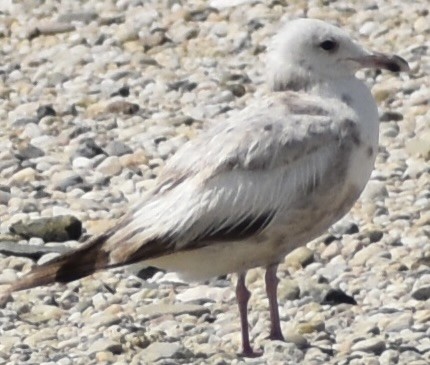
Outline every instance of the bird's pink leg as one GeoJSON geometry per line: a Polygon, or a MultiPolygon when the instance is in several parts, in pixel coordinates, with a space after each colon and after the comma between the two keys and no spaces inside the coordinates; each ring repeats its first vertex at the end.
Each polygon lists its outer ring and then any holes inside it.
{"type": "Polygon", "coordinates": [[[266,290],[269,302],[270,317],[271,321],[271,326],[269,338],[272,340],[277,340],[284,341],[280,324],[279,311],[278,306],[277,293],[277,289],[279,280],[276,274],[277,270],[278,264],[274,264],[267,267],[265,276],[266,290]]]}
{"type": "Polygon", "coordinates": [[[242,344],[243,350],[242,355],[246,357],[257,357],[262,354],[258,352],[254,352],[250,344],[249,337],[249,327],[247,315],[247,308],[248,302],[250,298],[250,293],[245,284],[245,273],[238,274],[238,279],[236,289],[236,294],[239,310],[241,324],[242,340],[242,344]]]}

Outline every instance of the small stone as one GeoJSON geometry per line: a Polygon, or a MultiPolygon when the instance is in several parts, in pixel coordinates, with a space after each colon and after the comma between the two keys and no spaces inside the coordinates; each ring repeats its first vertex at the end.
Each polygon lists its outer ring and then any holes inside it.
{"type": "Polygon", "coordinates": [[[393,121],[398,121],[403,120],[403,116],[402,114],[395,111],[384,111],[380,117],[380,121],[382,122],[393,121]]]}
{"type": "Polygon", "coordinates": [[[369,353],[373,353],[377,355],[381,354],[386,348],[386,345],[383,339],[375,337],[376,338],[372,338],[360,341],[352,345],[351,350],[354,351],[360,351],[369,353]]]}
{"type": "Polygon", "coordinates": [[[387,332],[393,332],[400,333],[400,331],[410,328],[413,322],[412,314],[408,313],[404,313],[404,314],[397,316],[393,317],[393,319],[387,323],[387,324],[384,329],[387,332]]]}
{"type": "Polygon", "coordinates": [[[371,244],[358,251],[350,261],[351,266],[361,266],[365,265],[368,260],[373,257],[379,254],[382,250],[381,246],[377,244],[371,244]]]}
{"type": "Polygon", "coordinates": [[[59,216],[36,219],[28,222],[18,221],[10,226],[10,231],[27,239],[34,237],[42,238],[46,242],[54,241],[55,242],[61,242],[79,239],[82,233],[82,222],[75,217],[70,215],[59,216]]]}
{"type": "Polygon", "coordinates": [[[414,138],[408,139],[405,143],[405,147],[407,152],[412,156],[418,155],[423,157],[426,161],[430,160],[430,131],[425,131],[427,132],[422,133],[418,136],[414,138]]]}
{"type": "Polygon", "coordinates": [[[199,304],[203,304],[209,302],[221,302],[225,300],[234,298],[234,294],[230,288],[225,288],[211,287],[207,285],[198,285],[187,289],[176,295],[176,299],[182,302],[194,302],[199,304]]]}
{"type": "Polygon", "coordinates": [[[130,115],[135,114],[140,110],[139,105],[131,103],[126,101],[120,100],[109,103],[106,107],[106,112],[110,113],[119,114],[125,114],[130,115]]]}
{"type": "Polygon", "coordinates": [[[27,313],[21,315],[22,319],[33,324],[39,324],[47,322],[51,320],[57,320],[61,318],[63,314],[63,310],[61,308],[51,305],[39,304],[31,307],[31,311],[27,313]]]}
{"type": "Polygon", "coordinates": [[[79,146],[76,150],[74,154],[77,156],[85,157],[89,159],[90,159],[101,154],[105,154],[105,153],[102,148],[98,146],[94,140],[90,138],[87,138],[81,141],[79,146]]]}
{"type": "Polygon", "coordinates": [[[383,232],[378,230],[373,230],[369,232],[368,231],[368,235],[370,242],[370,243],[374,243],[378,242],[382,239],[383,235],[383,232]]]}
{"type": "Polygon", "coordinates": [[[52,252],[59,253],[64,253],[70,250],[66,247],[62,246],[37,246],[26,244],[21,244],[14,242],[0,241],[0,253],[5,255],[26,257],[30,258],[34,260],[39,260],[42,256],[52,252]]]}
{"type": "Polygon", "coordinates": [[[285,279],[283,279],[280,283],[278,287],[278,296],[280,301],[282,302],[286,300],[294,300],[299,298],[300,296],[300,290],[299,286],[295,280],[285,279]]]}
{"type": "Polygon", "coordinates": [[[129,87],[125,86],[122,87],[118,89],[118,90],[111,94],[111,97],[118,96],[118,95],[122,97],[128,97],[130,95],[130,91],[129,87]]]}
{"type": "Polygon", "coordinates": [[[234,96],[238,97],[242,97],[246,92],[246,90],[244,86],[240,84],[228,84],[227,86],[226,84],[226,89],[230,91],[234,96]]]}
{"type": "Polygon", "coordinates": [[[339,289],[329,289],[329,290],[325,295],[322,301],[322,304],[328,304],[332,305],[343,304],[343,303],[347,304],[356,305],[357,303],[353,297],[349,295],[348,295],[341,290],[339,289]]]}
{"type": "Polygon", "coordinates": [[[11,194],[8,192],[1,190],[0,191],[0,204],[7,205],[9,201],[11,198],[11,194]]]}
{"type": "Polygon", "coordinates": [[[53,187],[54,190],[58,190],[64,192],[68,191],[71,188],[76,185],[83,183],[83,180],[81,176],[75,172],[74,171],[64,170],[53,174],[51,180],[53,187]]]}
{"type": "Polygon", "coordinates": [[[34,181],[36,176],[36,172],[33,168],[29,167],[28,167],[21,170],[20,170],[10,177],[9,182],[10,186],[25,184],[34,181]]]}
{"type": "Polygon", "coordinates": [[[110,176],[118,175],[122,170],[122,166],[121,166],[119,158],[116,156],[109,156],[104,160],[96,167],[96,171],[97,171],[105,175],[110,176]]]}
{"type": "Polygon", "coordinates": [[[97,19],[99,15],[95,12],[67,12],[69,13],[62,14],[58,17],[57,21],[60,23],[64,23],[81,22],[87,24],[97,19]]]}
{"type": "Polygon", "coordinates": [[[52,340],[56,338],[56,333],[50,328],[40,328],[39,330],[34,333],[26,337],[23,343],[28,345],[32,347],[36,346],[45,341],[52,340]]]}
{"type": "Polygon", "coordinates": [[[115,363],[115,357],[113,353],[109,351],[99,351],[101,352],[97,352],[95,358],[96,356],[97,361],[103,363],[115,363]]]}
{"type": "Polygon", "coordinates": [[[325,328],[324,322],[322,321],[315,321],[311,322],[301,323],[296,326],[297,331],[301,334],[308,334],[310,333],[323,331],[325,328]]]}
{"type": "Polygon", "coordinates": [[[208,308],[201,305],[187,304],[180,303],[174,304],[150,304],[142,306],[137,309],[137,313],[142,316],[149,319],[155,317],[168,314],[177,315],[187,314],[199,317],[205,314],[210,312],[208,308]]]}
{"type": "Polygon", "coordinates": [[[305,246],[303,246],[296,249],[286,256],[285,261],[286,265],[295,268],[305,267],[313,262],[314,262],[314,252],[305,246]]]}
{"type": "Polygon", "coordinates": [[[399,354],[399,352],[395,350],[391,349],[389,349],[384,351],[383,351],[379,358],[380,362],[380,365],[387,365],[398,364],[399,354]]]}
{"type": "Polygon", "coordinates": [[[13,347],[20,343],[22,341],[20,337],[16,336],[12,336],[5,334],[4,334],[0,336],[0,351],[10,353],[13,347]]]}
{"type": "Polygon", "coordinates": [[[45,154],[41,149],[30,144],[27,145],[19,149],[16,155],[17,158],[21,160],[27,160],[44,156],[45,154]]]}
{"type": "Polygon", "coordinates": [[[289,342],[295,344],[298,348],[302,349],[307,347],[309,344],[305,337],[294,329],[292,328],[288,328],[284,333],[284,338],[286,342],[289,342]]]}
{"type": "Polygon", "coordinates": [[[388,195],[388,191],[386,187],[386,183],[381,181],[371,180],[371,182],[370,180],[366,186],[366,187],[361,195],[361,199],[368,201],[372,201],[372,202],[385,199],[388,195]]]}
{"type": "Polygon", "coordinates": [[[48,116],[56,116],[57,113],[56,112],[52,106],[53,105],[42,105],[44,106],[40,106],[37,110],[37,118],[40,120],[45,117],[48,116]]]}
{"type": "Polygon", "coordinates": [[[180,352],[181,346],[178,342],[169,343],[167,342],[153,342],[146,348],[142,352],[141,358],[145,363],[152,364],[157,360],[165,358],[174,359],[178,352],[180,352]]]}
{"type": "Polygon", "coordinates": [[[148,158],[145,152],[141,150],[138,150],[138,151],[128,154],[123,155],[119,157],[120,162],[121,166],[126,167],[137,167],[145,165],[148,163],[148,158]]]}
{"type": "Polygon", "coordinates": [[[104,351],[107,351],[115,354],[119,354],[123,352],[122,346],[121,344],[115,341],[108,339],[103,338],[98,340],[97,340],[89,346],[88,353],[93,354],[91,353],[96,353],[104,351]]]}
{"type": "Polygon", "coordinates": [[[33,117],[27,117],[25,118],[21,118],[17,119],[12,123],[12,127],[23,127],[29,124],[36,124],[40,121],[37,118],[33,117]]]}
{"type": "Polygon", "coordinates": [[[197,83],[189,81],[188,79],[183,79],[185,80],[180,80],[169,84],[168,86],[170,90],[172,90],[179,91],[177,90],[184,91],[188,91],[188,92],[193,90],[197,87],[197,83]]]}
{"type": "Polygon", "coordinates": [[[345,219],[344,219],[334,225],[330,230],[331,231],[336,235],[339,236],[347,235],[351,235],[359,232],[359,229],[357,225],[353,222],[351,222],[345,219]]]}
{"type": "Polygon", "coordinates": [[[75,159],[74,157],[72,164],[73,168],[78,170],[81,169],[89,169],[91,168],[93,164],[91,159],[84,157],[76,157],[75,159]]]}
{"type": "Polygon", "coordinates": [[[65,23],[49,22],[46,23],[37,25],[29,31],[27,36],[30,40],[34,38],[38,37],[42,35],[50,35],[68,32],[70,32],[76,29],[74,25],[65,23]]]}
{"type": "Polygon", "coordinates": [[[423,286],[419,288],[414,290],[411,295],[412,295],[413,298],[420,301],[425,301],[429,299],[430,297],[430,285],[428,286],[423,286]]]}
{"type": "Polygon", "coordinates": [[[133,153],[133,151],[130,147],[123,143],[119,141],[112,141],[106,146],[104,150],[110,156],[122,156],[124,155],[133,153]]]}
{"type": "Polygon", "coordinates": [[[169,39],[166,35],[166,29],[157,27],[157,28],[152,30],[151,32],[145,33],[139,37],[142,45],[143,45],[145,51],[147,51],[154,47],[159,46],[169,41],[169,39]]]}

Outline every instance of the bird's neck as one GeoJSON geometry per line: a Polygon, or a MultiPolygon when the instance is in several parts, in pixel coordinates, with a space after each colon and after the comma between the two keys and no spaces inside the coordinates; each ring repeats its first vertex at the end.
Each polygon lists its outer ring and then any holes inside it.
{"type": "Polygon", "coordinates": [[[327,80],[311,79],[308,74],[296,72],[295,77],[273,78],[278,81],[270,83],[272,91],[290,91],[303,92],[326,98],[334,98],[343,102],[353,109],[360,120],[360,124],[364,138],[368,139],[371,144],[376,146],[378,142],[379,128],[379,119],[377,106],[373,97],[369,89],[364,82],[350,75],[327,80]]]}
{"type": "Polygon", "coordinates": [[[372,145],[376,146],[378,144],[379,130],[379,117],[377,105],[369,89],[365,83],[354,76],[347,76],[349,77],[339,78],[331,82],[323,82],[316,84],[309,88],[308,92],[314,94],[324,97],[333,98],[340,100],[354,110],[359,120],[363,137],[372,145]]]}

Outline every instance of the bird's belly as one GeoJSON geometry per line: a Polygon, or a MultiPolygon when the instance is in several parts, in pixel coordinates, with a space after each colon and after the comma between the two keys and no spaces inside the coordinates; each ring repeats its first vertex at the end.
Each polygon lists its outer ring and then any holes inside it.
{"type": "Polygon", "coordinates": [[[248,240],[231,242],[219,242],[197,249],[179,252],[147,261],[145,261],[145,265],[152,266],[169,271],[177,272],[180,276],[186,280],[203,280],[222,275],[234,272],[243,272],[253,267],[264,266],[274,262],[278,261],[279,248],[276,242],[270,240],[260,241],[259,236],[248,240]]]}

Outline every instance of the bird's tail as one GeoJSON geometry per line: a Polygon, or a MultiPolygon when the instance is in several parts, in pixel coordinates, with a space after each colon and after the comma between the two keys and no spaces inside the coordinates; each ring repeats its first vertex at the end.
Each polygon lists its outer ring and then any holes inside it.
{"type": "Polygon", "coordinates": [[[116,266],[117,265],[109,265],[109,253],[103,250],[103,245],[106,241],[109,235],[101,235],[91,240],[76,250],[64,254],[46,263],[35,267],[28,273],[10,285],[5,292],[0,293],[0,303],[7,301],[12,292],[18,291],[57,282],[67,283],[92,274],[99,270],[116,266]]]}

